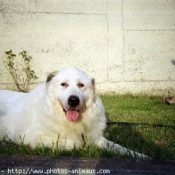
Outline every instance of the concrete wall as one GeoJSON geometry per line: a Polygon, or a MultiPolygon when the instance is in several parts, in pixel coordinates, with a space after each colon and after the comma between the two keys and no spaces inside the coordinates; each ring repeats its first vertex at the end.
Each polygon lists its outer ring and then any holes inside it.
{"type": "Polygon", "coordinates": [[[75,66],[85,71],[93,76],[96,80],[96,88],[98,92],[106,92],[125,93],[129,92],[136,93],[156,94],[175,93],[175,0],[79,0],[0,0],[0,88],[3,89],[12,87],[13,82],[3,64],[4,52],[11,49],[16,53],[26,49],[33,58],[31,67],[34,69],[39,78],[38,82],[45,81],[47,74],[54,70],[58,70],[66,66],[75,66]]]}

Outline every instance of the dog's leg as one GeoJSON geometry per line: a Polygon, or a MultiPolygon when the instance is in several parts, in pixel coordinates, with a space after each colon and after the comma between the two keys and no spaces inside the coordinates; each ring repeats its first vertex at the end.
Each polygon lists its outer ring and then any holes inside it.
{"type": "Polygon", "coordinates": [[[96,143],[97,146],[101,148],[105,148],[106,150],[114,152],[118,152],[121,155],[130,155],[134,158],[139,158],[148,159],[149,157],[143,154],[141,154],[137,152],[135,152],[119,145],[120,144],[115,144],[115,143],[110,141],[103,137],[101,137],[96,143]]]}

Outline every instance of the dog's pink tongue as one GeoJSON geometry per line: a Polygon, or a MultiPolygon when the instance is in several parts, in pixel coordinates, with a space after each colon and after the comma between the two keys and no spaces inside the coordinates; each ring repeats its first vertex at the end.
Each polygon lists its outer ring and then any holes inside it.
{"type": "Polygon", "coordinates": [[[67,110],[66,113],[66,115],[69,121],[76,121],[77,120],[79,116],[79,112],[75,110],[67,110]]]}

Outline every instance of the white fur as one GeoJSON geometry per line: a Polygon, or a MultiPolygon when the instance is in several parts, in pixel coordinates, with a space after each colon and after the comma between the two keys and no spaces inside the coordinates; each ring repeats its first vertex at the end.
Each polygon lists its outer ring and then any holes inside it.
{"type": "Polygon", "coordinates": [[[87,144],[94,144],[102,148],[112,151],[118,152],[122,155],[126,154],[130,154],[134,157],[145,158],[146,156],[129,150],[104,138],[103,136],[103,132],[106,126],[106,120],[104,107],[99,97],[95,94],[94,83],[94,79],[83,72],[75,68],[66,68],[56,73],[50,74],[50,79],[37,87],[29,93],[22,93],[4,90],[0,91],[0,139],[2,140],[5,135],[9,137],[13,141],[20,144],[22,140],[27,144],[30,144],[33,148],[39,144],[43,144],[47,147],[51,147],[58,142],[58,147],[67,149],[80,148],[84,142],[82,135],[84,135],[87,139],[87,144]],[[80,115],[78,120],[72,122],[67,119],[63,108],[67,109],[69,108],[68,99],[71,95],[75,95],[79,97],[80,101],[79,105],[75,108],[79,111],[80,115]],[[79,83],[83,83],[84,87],[78,87],[79,83]],[[61,83],[66,83],[66,86],[65,86],[61,83]]]}

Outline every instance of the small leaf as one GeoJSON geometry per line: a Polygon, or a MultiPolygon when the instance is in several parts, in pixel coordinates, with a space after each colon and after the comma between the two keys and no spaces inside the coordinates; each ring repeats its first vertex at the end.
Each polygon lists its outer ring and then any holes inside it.
{"type": "Polygon", "coordinates": [[[11,54],[12,52],[12,50],[9,51],[3,52],[7,54],[11,54]]]}
{"type": "Polygon", "coordinates": [[[16,54],[11,54],[12,57],[16,57],[16,54]]]}

